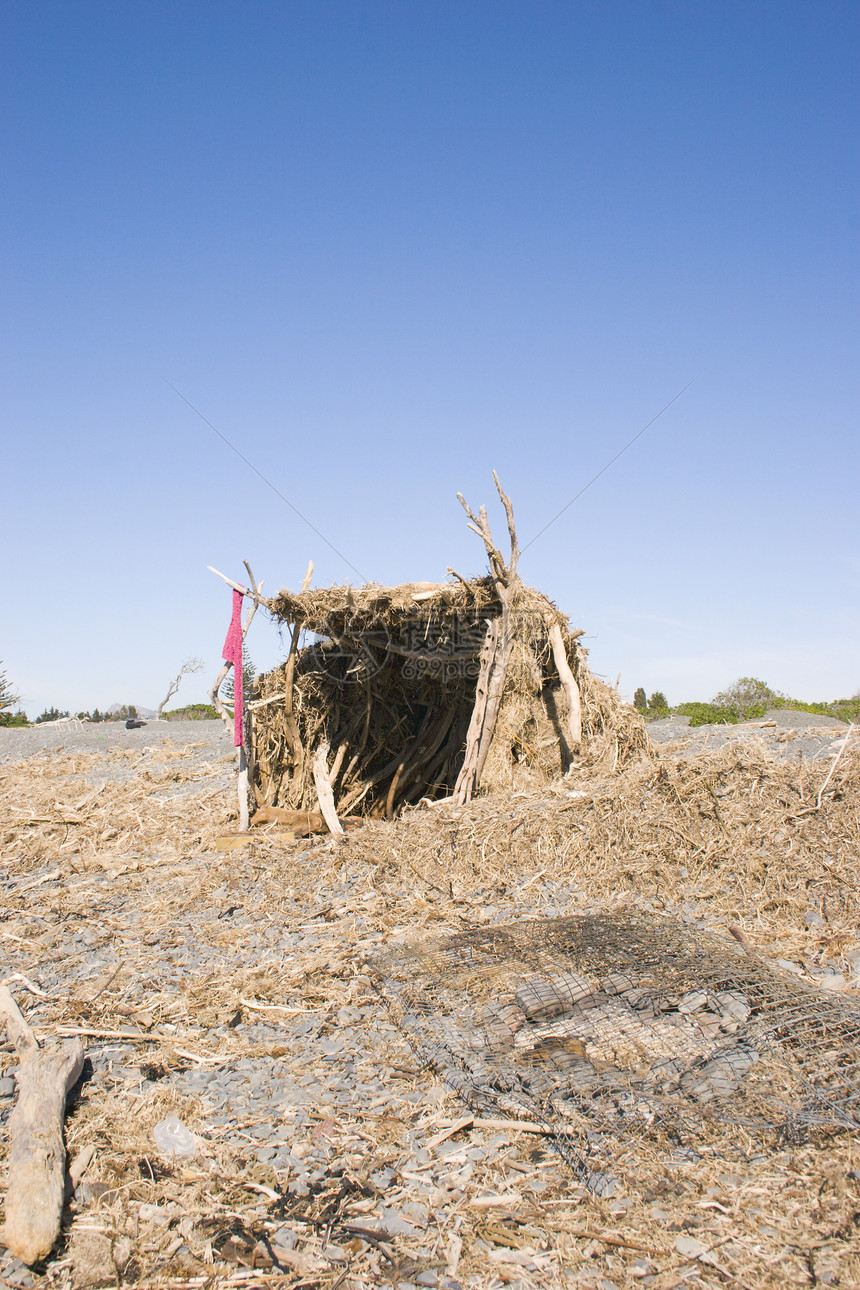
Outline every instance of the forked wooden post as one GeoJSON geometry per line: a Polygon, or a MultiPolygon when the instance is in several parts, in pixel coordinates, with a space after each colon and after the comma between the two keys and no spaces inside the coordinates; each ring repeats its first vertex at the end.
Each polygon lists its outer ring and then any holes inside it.
{"type": "MultiPolygon", "coordinates": [[[[239,822],[239,831],[248,831],[250,814],[249,769],[246,747],[246,736],[239,748],[237,791],[239,822]]],[[[211,566],[208,568],[232,588],[253,598],[242,625],[242,637],[243,645],[258,606],[267,603],[262,595],[263,583],[257,584],[248,561],[243,561],[251,583],[251,590],[234,582],[211,566]]],[[[210,692],[210,697],[213,705],[229,730],[234,721],[220,698],[220,688],[229,673],[232,663],[224,662],[216,677],[210,692]]]]}

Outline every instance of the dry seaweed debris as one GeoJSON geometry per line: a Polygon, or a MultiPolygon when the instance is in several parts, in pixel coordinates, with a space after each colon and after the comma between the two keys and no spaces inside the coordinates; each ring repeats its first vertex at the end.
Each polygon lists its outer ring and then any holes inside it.
{"type": "Polygon", "coordinates": [[[375,1001],[367,963],[399,945],[430,944],[521,918],[647,904],[685,917],[738,922],[759,951],[790,954],[807,965],[838,956],[859,923],[854,878],[858,856],[857,757],[845,753],[815,810],[825,771],[771,760],[762,749],[734,747],[683,762],[658,754],[621,767],[611,737],[593,761],[547,787],[413,809],[392,824],[370,820],[343,845],[292,843],[262,831],[243,852],[220,857],[209,848],[228,815],[214,767],[187,770],[179,753],[109,757],[101,767],[81,756],[38,758],[0,773],[16,824],[5,844],[7,964],[37,984],[44,969],[67,974],[67,986],[38,1001],[43,1032],[83,1031],[92,1051],[110,1043],[118,1069],[74,1105],[67,1129],[70,1155],[97,1148],[84,1182],[90,1199],[75,1210],[69,1241],[38,1284],[143,1284],[167,1287],[313,1285],[329,1290],[449,1275],[477,1290],[631,1283],[646,1274],[662,1290],[692,1277],[703,1287],[859,1284],[857,1150],[846,1135],[766,1143],[753,1125],[725,1128],[706,1116],[689,1117],[677,1134],[631,1135],[612,1161],[615,1196],[590,1194],[528,1122],[480,1113],[455,1099],[411,1056],[402,1030],[375,1001]],[[283,1125],[298,1158],[326,1143],[328,1163],[305,1197],[289,1191],[291,1178],[254,1159],[253,1122],[231,1126],[249,1135],[246,1152],[229,1145],[202,1098],[182,1093],[171,1081],[183,1068],[216,1069],[242,1062],[330,1070],[315,1039],[298,1045],[278,1030],[278,1019],[304,1009],[331,1035],[344,1008],[356,1008],[376,1056],[355,1066],[355,1089],[385,1069],[385,1102],[344,1108],[322,1092],[307,1125],[283,1125]],[[152,1153],[152,1126],[172,1109],[193,1128],[202,1146],[199,1161],[170,1164],[152,1153]],[[218,961],[186,966],[190,920],[208,915],[202,935],[218,961]],[[290,948],[249,955],[248,936],[290,935],[290,948]],[[386,1212],[415,1216],[412,1233],[386,1230],[386,1212]],[[252,891],[254,917],[239,925],[228,911],[252,891]],[[239,1012],[271,1023],[266,1030],[229,1022],[239,1012]],[[285,1251],[272,1238],[286,1224],[296,1238],[285,1251]],[[122,962],[86,966],[96,950],[122,962]],[[822,926],[804,927],[808,909],[821,910],[822,926]],[[75,926],[87,934],[69,948],[75,926]]]}
{"type": "Polygon", "coordinates": [[[857,791],[860,751],[847,752],[835,769],[819,807],[815,801],[826,772],[808,763],[777,760],[758,740],[675,760],[670,745],[613,772],[611,744],[599,759],[548,786],[512,793],[490,793],[461,809],[446,803],[414,807],[381,836],[356,834],[353,845],[449,894],[484,883],[490,889],[533,874],[573,877],[585,903],[611,907],[635,901],[656,909],[706,914],[724,925],[739,924],[760,944],[790,959],[796,951],[813,963],[824,955],[835,961],[860,928],[860,897],[855,876],[860,853],[860,802],[857,791]]]}
{"type": "Polygon", "coordinates": [[[508,788],[525,779],[544,784],[610,741],[615,762],[623,766],[647,745],[641,717],[589,671],[581,635],[545,595],[523,584],[517,572],[518,546],[511,502],[495,479],[507,519],[512,550],[506,560],[495,545],[484,507],[476,516],[460,496],[472,528],[483,540],[490,567],[490,575],[468,580],[455,573],[446,584],[411,583],[396,587],[337,587],[281,593],[268,602],[271,612],[291,630],[291,645],[286,663],[261,678],[258,698],[252,704],[253,777],[258,799],[271,806],[312,809],[318,800],[312,765],[320,746],[334,751],[329,777],[340,816],[355,812],[386,818],[421,798],[467,801],[478,786],[508,788]]]}
{"type": "Polygon", "coordinates": [[[161,863],[209,844],[236,814],[225,803],[223,787],[211,785],[216,768],[212,762],[189,769],[185,764],[188,752],[203,744],[182,748],[167,743],[162,747],[116,748],[94,753],[46,752],[0,770],[6,817],[0,833],[4,861],[13,862],[18,875],[42,864],[47,857],[74,872],[84,872],[90,865],[117,870],[127,865],[161,863]]]}

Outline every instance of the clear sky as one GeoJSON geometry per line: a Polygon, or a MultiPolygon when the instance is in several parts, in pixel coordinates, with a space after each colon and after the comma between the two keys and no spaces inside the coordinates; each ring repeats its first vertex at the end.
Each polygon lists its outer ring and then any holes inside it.
{"type": "MultiPolygon", "coordinates": [[[[131,2],[1,4],[3,436],[0,497],[4,582],[0,658],[32,717],[48,704],[74,710],[128,701],[155,707],[185,656],[200,655],[214,675],[229,616],[229,592],[205,567],[242,579],[244,557],[268,589],[298,585],[311,557],[319,584],[358,578],[167,386],[170,381],[370,580],[393,582],[483,571],[483,553],[454,497],[493,503],[492,467],[513,496],[523,546],[690,380],[695,383],[524,555],[520,570],[586,629],[593,667],[623,690],[662,688],[672,702],[707,697],[743,673],[809,701],[860,689],[858,369],[860,7],[855,0],[566,0],[131,2]]],[[[282,656],[276,629],[259,615],[248,644],[260,668],[282,656]]],[[[203,700],[206,684],[190,677],[176,701],[203,700]]]]}

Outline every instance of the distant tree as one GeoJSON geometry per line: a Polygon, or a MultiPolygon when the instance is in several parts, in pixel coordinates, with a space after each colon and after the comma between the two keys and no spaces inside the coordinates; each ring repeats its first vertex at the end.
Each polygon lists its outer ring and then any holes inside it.
{"type": "Polygon", "coordinates": [[[633,705],[638,711],[643,712],[647,709],[647,702],[646,693],[643,687],[640,687],[636,689],[634,696],[633,705]]]}
{"type": "Polygon", "coordinates": [[[775,691],[765,681],[752,677],[741,677],[725,690],[718,693],[712,701],[714,706],[731,710],[741,718],[761,715],[769,708],[782,706],[785,701],[785,696],[775,691]]]}
{"type": "MultiPolygon", "coordinates": [[[[246,651],[243,651],[243,692],[246,702],[254,692],[256,673],[256,668],[246,651]]],[[[232,668],[221,687],[220,696],[225,704],[232,708],[234,700],[234,685],[232,668]]]]}
{"type": "Polygon", "coordinates": [[[189,657],[182,665],[178,674],[170,683],[167,693],[158,706],[157,710],[156,719],[160,719],[163,710],[167,703],[177,692],[180,686],[183,676],[201,671],[204,665],[202,659],[189,657]]]}
{"type": "Polygon", "coordinates": [[[669,707],[667,698],[663,692],[657,691],[652,693],[648,700],[647,705],[649,712],[668,711],[669,707]]]}
{"type": "Polygon", "coordinates": [[[90,718],[91,722],[97,723],[101,722],[103,719],[102,715],[97,707],[93,709],[90,718]]]}
{"type": "Polygon", "coordinates": [[[70,716],[69,710],[61,711],[52,706],[52,707],[43,711],[36,719],[36,724],[53,722],[70,716]]]}
{"type": "MultiPolygon", "coordinates": [[[[4,725],[11,724],[13,716],[11,710],[20,700],[18,695],[13,692],[5,671],[0,667],[0,724],[4,725]]],[[[20,724],[16,719],[15,724],[20,724]]],[[[24,714],[15,714],[19,716],[24,714]]]]}

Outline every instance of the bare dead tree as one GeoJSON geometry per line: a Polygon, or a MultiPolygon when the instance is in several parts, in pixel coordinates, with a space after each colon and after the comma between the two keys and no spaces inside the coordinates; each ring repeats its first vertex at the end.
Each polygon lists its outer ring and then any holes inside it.
{"type": "Polygon", "coordinates": [[[155,720],[161,719],[161,713],[167,703],[177,692],[184,676],[201,671],[204,665],[202,660],[195,658],[187,658],[183,664],[178,674],[171,682],[167,694],[158,706],[155,720]]]}

